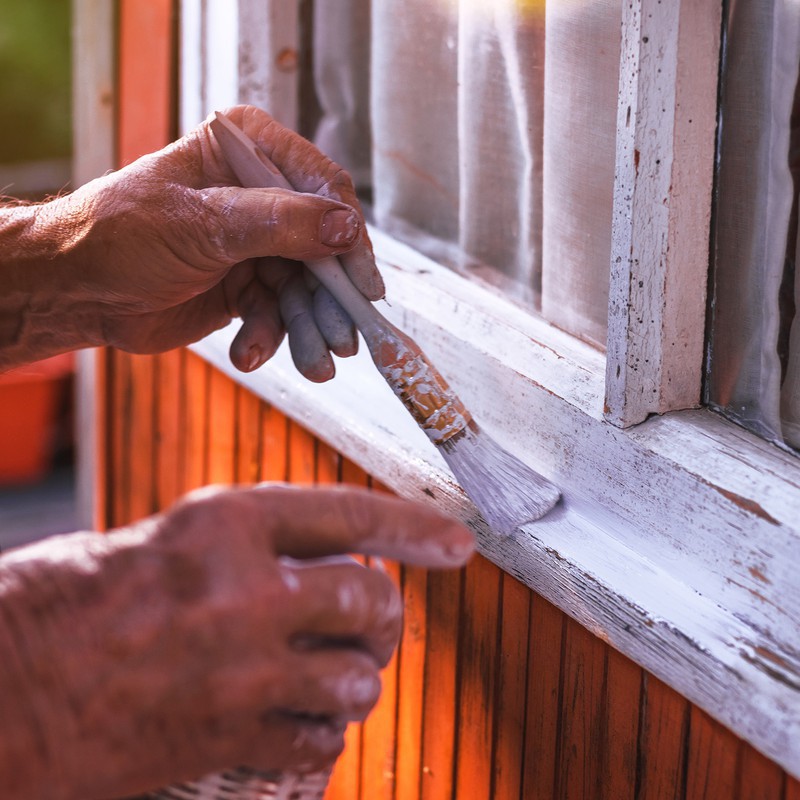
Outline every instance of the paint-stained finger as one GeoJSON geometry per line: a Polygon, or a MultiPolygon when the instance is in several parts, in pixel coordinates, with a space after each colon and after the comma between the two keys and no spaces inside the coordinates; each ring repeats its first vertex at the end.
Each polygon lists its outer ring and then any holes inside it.
{"type": "Polygon", "coordinates": [[[301,561],[283,557],[281,569],[286,585],[291,589],[294,613],[291,619],[292,629],[288,634],[290,642],[295,649],[302,650],[337,647],[359,648],[370,654],[380,666],[386,666],[397,644],[402,628],[402,601],[396,588],[386,573],[366,567],[352,560],[301,561]]]}
{"type": "Polygon", "coordinates": [[[303,281],[300,271],[288,279],[282,288],[279,299],[281,317],[288,333],[290,350],[295,366],[305,377],[314,382],[323,382],[332,378],[335,373],[335,368],[325,339],[317,326],[314,315],[312,298],[303,281]]]}
{"type": "Polygon", "coordinates": [[[230,358],[235,367],[244,372],[254,371],[272,357],[283,339],[285,330],[281,320],[277,299],[272,291],[254,278],[239,296],[238,306],[243,322],[230,347],[230,358]]]}
{"type": "Polygon", "coordinates": [[[314,315],[318,328],[331,351],[337,356],[346,357],[354,355],[358,349],[358,341],[355,326],[348,314],[324,286],[318,286],[313,295],[313,307],[314,315]]]}
{"type": "Polygon", "coordinates": [[[382,299],[385,295],[385,285],[382,277],[376,265],[371,243],[364,230],[358,244],[351,250],[339,255],[340,262],[353,283],[367,298],[373,301],[382,299]]]}

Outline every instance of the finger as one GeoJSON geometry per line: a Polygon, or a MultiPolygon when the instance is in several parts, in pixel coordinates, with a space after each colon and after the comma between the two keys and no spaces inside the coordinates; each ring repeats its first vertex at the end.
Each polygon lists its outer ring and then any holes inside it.
{"type": "Polygon", "coordinates": [[[348,486],[316,487],[312,490],[286,485],[266,484],[250,489],[231,490],[211,496],[207,502],[220,502],[230,504],[224,513],[239,524],[249,524],[256,534],[264,535],[277,553],[297,558],[316,558],[329,555],[353,553],[379,556],[427,567],[457,567],[466,563],[474,549],[474,537],[463,524],[431,507],[385,494],[348,486]]]}
{"type": "Polygon", "coordinates": [[[293,647],[302,650],[340,646],[357,647],[367,651],[382,667],[387,664],[398,642],[402,628],[402,616],[403,608],[399,593],[390,578],[383,572],[363,566],[353,561],[322,564],[283,558],[281,569],[286,585],[291,587],[294,612],[291,620],[292,630],[287,634],[293,647]]]}
{"type": "Polygon", "coordinates": [[[335,373],[335,368],[324,337],[317,326],[313,312],[311,296],[304,284],[302,273],[298,271],[296,275],[288,279],[281,290],[279,298],[280,311],[283,323],[288,333],[290,350],[296,368],[308,379],[315,382],[323,382],[332,378],[335,373]]]}
{"type": "Polygon", "coordinates": [[[358,202],[354,186],[347,172],[325,155],[311,142],[290,129],[283,126],[260,109],[252,106],[240,106],[224,110],[223,114],[249,137],[298,191],[314,193],[339,200],[355,208],[358,202]]]}
{"type": "Polygon", "coordinates": [[[285,332],[281,319],[278,301],[275,294],[254,278],[245,288],[240,295],[237,303],[243,322],[230,347],[230,358],[235,367],[244,372],[254,371],[272,357],[283,339],[285,332]]]}
{"type": "Polygon", "coordinates": [[[249,189],[228,186],[207,188],[195,193],[199,199],[200,213],[195,215],[194,224],[202,224],[204,237],[214,258],[221,263],[233,263],[256,257],[280,256],[294,260],[310,260],[346,252],[360,238],[361,222],[358,213],[345,204],[313,194],[306,194],[283,189],[249,189]]]}
{"type": "Polygon", "coordinates": [[[364,720],[380,697],[381,683],[378,664],[371,655],[354,648],[328,648],[295,655],[290,679],[286,688],[285,701],[279,703],[279,710],[310,717],[356,721],[364,720]]]}
{"type": "Polygon", "coordinates": [[[340,262],[353,283],[367,298],[373,301],[382,299],[385,295],[385,285],[382,277],[377,268],[370,240],[364,230],[356,246],[347,252],[339,255],[340,262]]]}
{"type": "Polygon", "coordinates": [[[302,775],[329,769],[343,751],[346,721],[331,719],[318,720],[284,713],[275,712],[262,715],[262,735],[246,740],[240,737],[234,763],[244,762],[268,770],[276,769],[302,775]],[[241,753],[243,746],[250,752],[241,753]]]}
{"type": "Polygon", "coordinates": [[[313,314],[318,328],[331,352],[340,357],[346,357],[354,355],[358,350],[358,340],[354,323],[347,313],[325,287],[320,286],[313,292],[313,314]]]}

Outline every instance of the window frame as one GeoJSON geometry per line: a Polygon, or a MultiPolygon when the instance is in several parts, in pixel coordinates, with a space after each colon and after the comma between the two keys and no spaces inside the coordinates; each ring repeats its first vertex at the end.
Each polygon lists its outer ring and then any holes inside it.
{"type": "MultiPolygon", "coordinates": [[[[337,364],[338,378],[322,387],[299,378],[285,349],[254,375],[235,372],[227,356],[235,325],[210,336],[192,348],[225,373],[297,421],[400,494],[436,504],[473,524],[483,554],[722,722],[796,776],[800,778],[800,591],[794,572],[800,561],[800,461],[699,406],[716,107],[717,57],[721,3],[635,1],[624,3],[608,357],[531,315],[490,288],[465,279],[376,229],[371,232],[390,301],[382,310],[420,343],[488,433],[560,486],[565,500],[554,512],[510,539],[489,533],[441,459],[378,376],[365,352],[337,364]]],[[[197,24],[220,0],[182,0],[182,126],[198,123],[198,113],[238,102],[256,102],[290,125],[297,117],[297,72],[276,69],[273,81],[255,82],[240,54],[262,52],[259,71],[298,46],[298,0],[237,0],[239,58],[214,49],[231,46],[230,29],[197,24]]],[[[235,5],[221,0],[229,14],[235,5]]]]}

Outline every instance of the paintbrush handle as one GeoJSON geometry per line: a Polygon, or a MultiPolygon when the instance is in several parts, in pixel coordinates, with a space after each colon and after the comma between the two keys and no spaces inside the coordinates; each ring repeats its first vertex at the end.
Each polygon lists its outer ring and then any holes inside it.
{"type": "MultiPolygon", "coordinates": [[[[210,125],[228,163],[242,186],[253,188],[280,188],[294,190],[287,179],[247,135],[223,115],[216,113],[210,125]]],[[[357,289],[335,257],[328,257],[323,259],[304,262],[307,267],[348,313],[367,340],[385,326],[393,327],[363,294],[357,289]]]]}
{"type": "MultiPolygon", "coordinates": [[[[307,266],[350,316],[363,335],[377,369],[434,444],[439,445],[465,430],[472,418],[459,399],[413,340],[389,322],[354,285],[336,258],[327,258],[306,262],[307,266]]],[[[287,179],[247,135],[223,115],[216,113],[210,125],[228,163],[242,185],[253,188],[267,187],[293,189],[287,179]]]]}

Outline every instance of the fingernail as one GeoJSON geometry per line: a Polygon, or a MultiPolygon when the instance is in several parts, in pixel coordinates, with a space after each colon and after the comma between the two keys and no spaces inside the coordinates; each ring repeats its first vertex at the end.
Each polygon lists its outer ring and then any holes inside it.
{"type": "Polygon", "coordinates": [[[261,348],[257,345],[252,345],[249,350],[248,353],[247,372],[252,371],[258,367],[262,361],[263,355],[261,348]]]}
{"type": "Polygon", "coordinates": [[[355,240],[360,229],[358,218],[355,212],[351,210],[339,209],[326,212],[322,218],[321,231],[321,241],[328,246],[337,247],[345,246],[355,240]]]}

